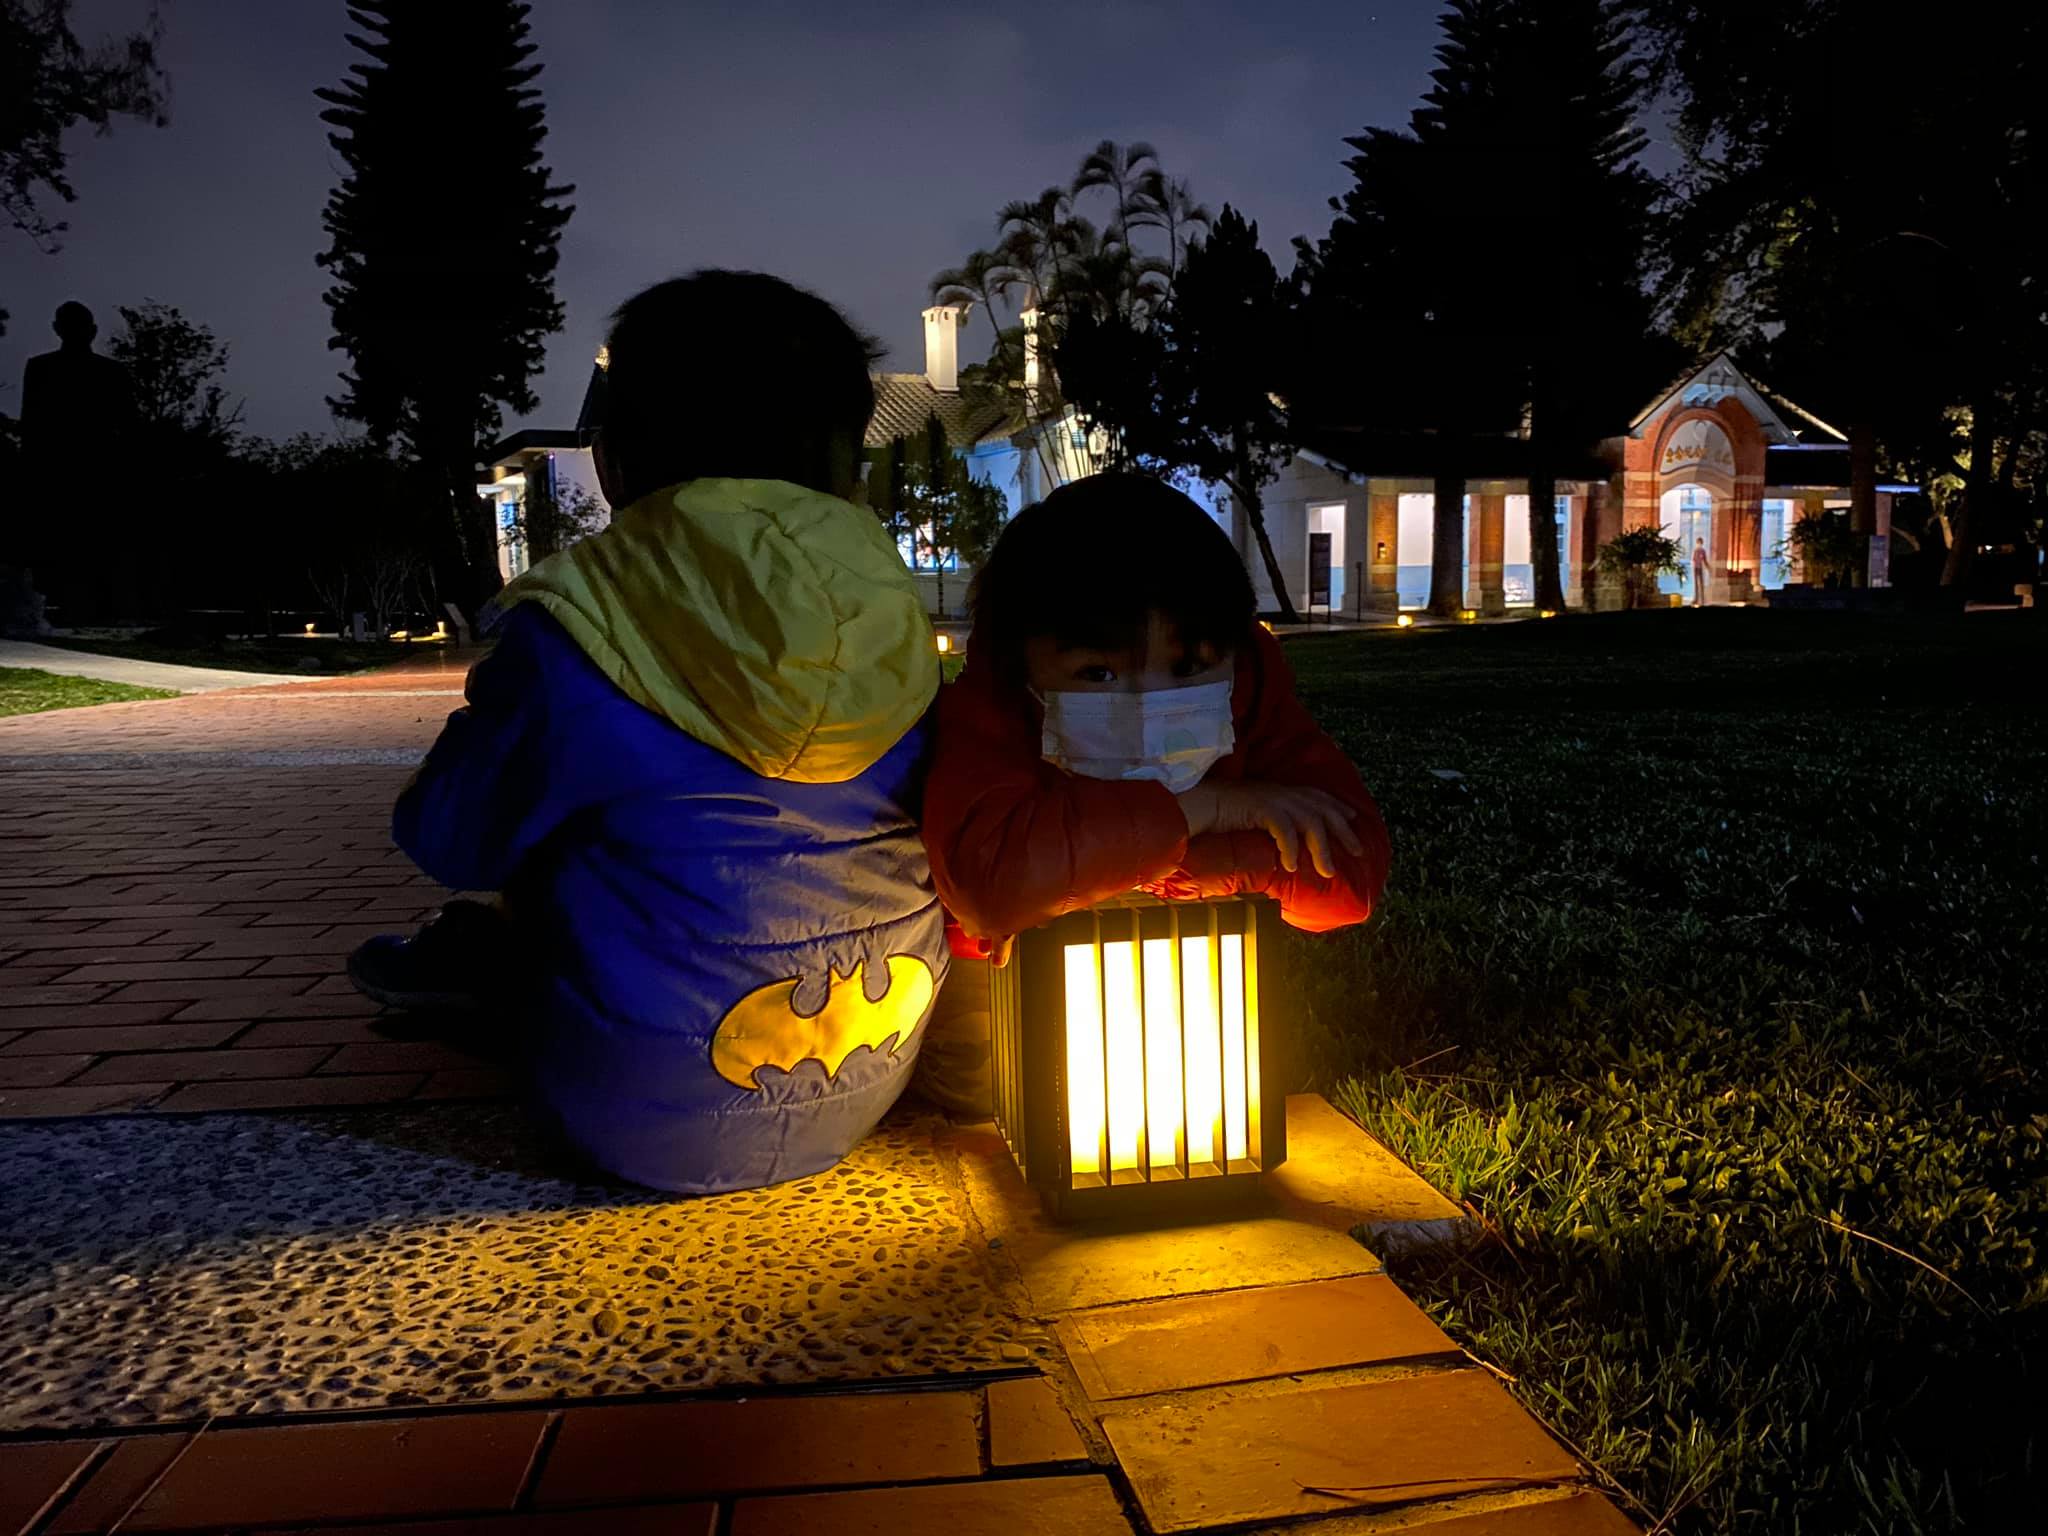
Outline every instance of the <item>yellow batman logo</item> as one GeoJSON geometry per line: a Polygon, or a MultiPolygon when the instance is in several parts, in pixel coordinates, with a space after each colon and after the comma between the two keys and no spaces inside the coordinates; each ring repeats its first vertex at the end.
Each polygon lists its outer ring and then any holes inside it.
{"type": "Polygon", "coordinates": [[[857,962],[849,975],[832,970],[823,1007],[813,1015],[798,1014],[793,1003],[803,978],[790,978],[761,987],[739,1000],[723,1018],[711,1042],[712,1063],[720,1076],[737,1087],[759,1091],[758,1068],[771,1065],[789,1073],[805,1060],[818,1060],[832,1078],[855,1047],[894,1051],[913,1031],[934,997],[935,981],[929,965],[918,957],[898,954],[887,959],[888,986],[880,1000],[868,1000],[863,979],[864,962],[857,962]]]}

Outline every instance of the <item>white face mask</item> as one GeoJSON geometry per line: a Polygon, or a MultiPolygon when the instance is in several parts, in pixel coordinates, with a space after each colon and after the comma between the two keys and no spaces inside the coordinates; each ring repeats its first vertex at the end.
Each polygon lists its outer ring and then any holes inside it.
{"type": "Polygon", "coordinates": [[[1195,787],[1214,763],[1233,749],[1234,737],[1231,708],[1232,680],[1145,692],[1053,691],[1042,696],[1044,715],[1041,749],[1045,759],[1078,776],[1113,780],[1155,780],[1177,794],[1195,787]]]}

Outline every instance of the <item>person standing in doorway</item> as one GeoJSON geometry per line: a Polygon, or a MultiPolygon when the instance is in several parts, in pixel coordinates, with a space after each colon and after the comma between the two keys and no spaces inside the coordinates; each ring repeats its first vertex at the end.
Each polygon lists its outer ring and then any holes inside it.
{"type": "Polygon", "coordinates": [[[1709,558],[1702,539],[1696,537],[1691,559],[1693,586],[1692,606],[1703,606],[1706,601],[1706,592],[1709,574],[1709,558]]]}

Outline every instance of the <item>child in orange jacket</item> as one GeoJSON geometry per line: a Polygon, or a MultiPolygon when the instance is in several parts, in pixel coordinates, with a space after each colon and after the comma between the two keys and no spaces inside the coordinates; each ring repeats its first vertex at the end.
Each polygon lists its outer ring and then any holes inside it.
{"type": "Polygon", "coordinates": [[[1385,882],[1391,855],[1384,823],[1352,764],[1300,703],[1278,641],[1255,618],[1255,599],[1244,565],[1221,528],[1188,497],[1160,481],[1135,475],[1096,475],[1064,486],[1011,521],[974,583],[973,627],[962,677],[942,690],[921,826],[957,960],[928,1032],[919,1084],[927,1097],[963,1114],[987,1111],[987,974],[975,959],[1003,959],[1015,933],[1137,888],[1168,899],[1259,891],[1276,899],[1289,924],[1316,934],[1366,920],[1385,882]]]}

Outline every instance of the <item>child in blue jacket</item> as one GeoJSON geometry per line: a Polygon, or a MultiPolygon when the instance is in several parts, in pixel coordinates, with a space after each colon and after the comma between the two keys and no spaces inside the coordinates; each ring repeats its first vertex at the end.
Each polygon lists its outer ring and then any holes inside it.
{"type": "Polygon", "coordinates": [[[536,1089],[576,1145],[610,1173],[680,1193],[737,1190],[813,1174],[840,1160],[889,1107],[906,1083],[947,957],[943,923],[917,827],[917,788],[938,667],[931,631],[908,572],[876,516],[853,502],[865,425],[873,407],[869,344],[826,302],[762,274],[703,271],[638,294],[613,318],[594,461],[615,517],[608,529],[535,566],[500,597],[496,648],[471,671],[465,698],[395,808],[395,839],[426,873],[455,890],[502,893],[502,910],[456,902],[417,936],[373,940],[351,959],[351,975],[368,995],[405,1007],[509,994],[526,1021],[536,1089]]]}

